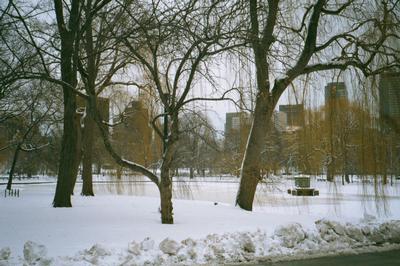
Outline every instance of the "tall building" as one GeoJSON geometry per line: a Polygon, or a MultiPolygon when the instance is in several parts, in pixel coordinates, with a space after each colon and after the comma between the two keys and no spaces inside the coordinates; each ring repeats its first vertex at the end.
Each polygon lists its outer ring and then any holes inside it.
{"type": "Polygon", "coordinates": [[[251,124],[250,118],[248,113],[244,112],[236,112],[232,113],[226,113],[225,134],[225,149],[239,151],[245,142],[246,142],[249,131],[251,124]]]}
{"type": "Polygon", "coordinates": [[[152,130],[149,125],[150,121],[149,113],[148,109],[142,101],[132,101],[129,106],[125,109],[124,113],[125,117],[123,122],[115,126],[113,132],[112,139],[117,149],[123,156],[129,160],[131,160],[143,165],[147,166],[151,163],[153,158],[152,149],[152,130]]]}
{"type": "Polygon", "coordinates": [[[328,83],[325,88],[325,104],[327,105],[328,103],[332,101],[345,100],[347,101],[348,100],[348,96],[346,86],[344,82],[330,82],[332,83],[328,83]]]}
{"type": "Polygon", "coordinates": [[[240,131],[243,127],[248,127],[251,123],[250,116],[248,113],[244,112],[236,112],[232,113],[226,113],[225,131],[225,135],[236,131],[240,131]]]}
{"type": "Polygon", "coordinates": [[[295,105],[279,105],[279,111],[285,113],[286,115],[286,125],[289,127],[302,127],[304,124],[304,105],[302,104],[297,104],[295,105]]]}
{"type": "MultiPolygon", "coordinates": [[[[108,154],[104,146],[103,141],[102,135],[99,128],[95,122],[93,132],[92,157],[93,163],[96,167],[95,170],[98,174],[102,167],[106,164],[108,164],[109,160],[108,154]]],[[[97,97],[97,109],[99,113],[102,120],[108,122],[110,118],[110,102],[109,98],[97,97]]],[[[85,99],[79,96],[76,97],[77,102],[77,106],[78,110],[82,113],[85,109],[87,103],[85,99]]],[[[84,130],[81,130],[79,135],[81,139],[79,142],[83,145],[84,136],[81,134],[84,134],[84,130]]],[[[83,117],[80,115],[75,118],[79,119],[79,123],[83,123],[83,117]]],[[[105,128],[109,131],[109,126],[105,128]]]]}
{"type": "MultiPolygon", "coordinates": [[[[101,97],[97,97],[97,108],[103,121],[109,122],[110,114],[110,100],[107,98],[101,97]]],[[[76,99],[77,101],[77,108],[80,109],[84,109],[86,105],[86,103],[85,99],[79,96],[78,95],[76,99]]]]}
{"type": "Polygon", "coordinates": [[[380,74],[379,85],[379,106],[380,116],[383,121],[390,127],[400,127],[400,72],[396,73],[386,73],[380,74]]]}
{"type": "Polygon", "coordinates": [[[240,120],[241,112],[236,112],[234,113],[226,113],[225,131],[225,133],[228,133],[232,131],[233,130],[238,130],[240,127],[240,120]]]}
{"type": "Polygon", "coordinates": [[[272,121],[274,125],[275,129],[281,132],[286,130],[287,126],[287,117],[286,113],[282,112],[274,111],[272,118],[272,121]]]}

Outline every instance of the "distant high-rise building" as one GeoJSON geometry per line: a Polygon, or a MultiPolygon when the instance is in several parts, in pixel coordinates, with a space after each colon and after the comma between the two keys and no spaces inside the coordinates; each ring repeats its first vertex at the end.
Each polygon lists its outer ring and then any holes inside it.
{"type": "Polygon", "coordinates": [[[346,86],[344,82],[331,82],[333,83],[328,83],[325,88],[325,104],[327,105],[330,101],[347,100],[348,100],[348,96],[346,86]]]}
{"type": "Polygon", "coordinates": [[[240,122],[242,113],[240,112],[236,112],[234,113],[226,113],[225,132],[226,133],[228,133],[234,130],[239,130],[240,128],[240,122]]]}
{"type": "Polygon", "coordinates": [[[282,112],[274,111],[272,118],[272,121],[276,130],[281,131],[285,131],[287,126],[287,117],[286,113],[282,112]]]}
{"type": "Polygon", "coordinates": [[[279,105],[279,111],[282,112],[286,114],[286,125],[290,127],[302,127],[304,124],[304,105],[302,104],[297,104],[295,105],[279,105]]]}
{"type": "MultiPolygon", "coordinates": [[[[107,98],[101,97],[97,97],[97,108],[100,115],[103,120],[104,121],[109,122],[110,114],[110,100],[107,98]]],[[[85,99],[79,96],[77,96],[77,108],[80,109],[84,109],[86,105],[86,103],[85,99]]]]}
{"type": "Polygon", "coordinates": [[[124,112],[125,118],[123,123],[116,125],[113,130],[112,139],[118,151],[128,159],[146,166],[152,161],[152,128],[149,126],[150,120],[148,109],[144,103],[136,100],[131,102],[124,112]]]}
{"type": "Polygon", "coordinates": [[[225,134],[225,148],[231,150],[239,150],[243,145],[246,141],[251,124],[250,118],[248,113],[244,112],[237,112],[233,113],[226,113],[225,134]]]}
{"type": "Polygon", "coordinates": [[[380,74],[379,85],[379,98],[380,116],[385,123],[386,124],[391,127],[395,126],[400,127],[400,72],[396,73],[386,73],[380,74]]]}
{"type": "MultiPolygon", "coordinates": [[[[95,168],[98,174],[102,167],[102,165],[106,164],[107,153],[103,143],[103,140],[101,132],[99,128],[95,123],[92,130],[93,134],[93,141],[92,145],[93,149],[92,151],[93,161],[92,161],[96,168],[95,168]]],[[[97,103],[97,110],[102,120],[108,123],[110,118],[110,99],[103,97],[97,97],[96,101],[97,103]]],[[[85,118],[89,116],[83,115],[86,110],[87,101],[83,98],[81,96],[77,96],[76,99],[77,109],[81,115],[75,117],[82,127],[83,124],[84,126],[85,118]]],[[[84,145],[83,141],[85,140],[84,135],[86,126],[79,131],[80,141],[78,142],[82,145],[84,145]]],[[[111,128],[105,127],[107,131],[111,128]]]]}

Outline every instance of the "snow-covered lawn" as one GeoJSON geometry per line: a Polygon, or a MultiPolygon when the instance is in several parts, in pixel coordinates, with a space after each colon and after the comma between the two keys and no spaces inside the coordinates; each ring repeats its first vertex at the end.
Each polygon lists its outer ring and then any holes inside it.
{"type": "Polygon", "coordinates": [[[96,185],[97,197],[89,198],[79,196],[79,184],[73,197],[73,208],[51,208],[55,184],[17,185],[21,190],[21,198],[0,197],[0,265],[21,265],[25,263],[34,265],[101,265],[184,264],[216,264],[226,262],[250,261],[267,257],[278,259],[288,256],[323,255],[334,253],[375,250],[377,244],[390,248],[397,247],[394,243],[400,243],[400,210],[399,183],[385,190],[386,201],[376,208],[372,185],[362,188],[355,184],[339,187],[332,187],[324,182],[313,184],[321,191],[321,196],[309,198],[289,196],[285,191],[289,183],[282,183],[274,189],[260,188],[257,198],[257,206],[253,212],[246,212],[232,205],[237,187],[236,183],[195,182],[176,185],[176,198],[194,198],[195,200],[174,199],[174,225],[161,225],[158,211],[159,201],[151,183],[125,184],[126,190],[110,185],[96,185]],[[191,193],[184,193],[185,188],[191,187],[191,193]],[[380,217],[373,217],[379,214],[387,214],[380,217]],[[111,194],[119,190],[120,195],[111,194]],[[385,206],[389,211],[382,211],[385,206]]]}

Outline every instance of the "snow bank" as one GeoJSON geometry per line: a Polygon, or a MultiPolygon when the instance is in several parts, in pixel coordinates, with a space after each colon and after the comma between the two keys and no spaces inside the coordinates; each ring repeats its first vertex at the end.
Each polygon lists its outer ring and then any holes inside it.
{"type": "Polygon", "coordinates": [[[8,260],[10,257],[11,253],[11,249],[9,247],[5,247],[5,248],[0,249],[0,261],[4,260],[8,260]]]}
{"type": "Polygon", "coordinates": [[[17,257],[19,258],[13,258],[11,255],[11,250],[8,246],[0,249],[0,266],[17,265],[30,265],[45,266],[52,265],[53,259],[47,257],[47,250],[45,246],[36,243],[31,241],[27,241],[24,245],[23,250],[23,258],[17,257]]]}
{"type": "Polygon", "coordinates": [[[264,231],[226,233],[221,235],[211,234],[204,238],[195,240],[190,238],[178,242],[167,237],[157,245],[155,241],[150,238],[146,238],[140,243],[134,241],[128,244],[126,250],[109,249],[105,246],[97,244],[86,250],[80,251],[77,255],[70,257],[47,258],[46,247],[31,241],[26,242],[23,249],[23,258],[12,258],[10,249],[6,247],[0,250],[0,265],[78,265],[180,265],[234,263],[247,262],[263,260],[277,261],[278,260],[322,256],[337,254],[377,251],[377,247],[400,248],[400,220],[393,220],[382,223],[371,221],[358,224],[344,223],[325,219],[315,221],[315,229],[305,229],[300,223],[293,223],[277,228],[273,234],[269,235],[264,231]]]}

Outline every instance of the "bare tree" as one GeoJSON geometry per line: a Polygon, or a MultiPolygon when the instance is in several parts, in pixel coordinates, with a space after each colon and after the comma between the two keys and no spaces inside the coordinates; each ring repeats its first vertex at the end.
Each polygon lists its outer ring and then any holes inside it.
{"type": "Polygon", "coordinates": [[[188,111],[183,114],[180,120],[180,132],[181,136],[179,142],[179,146],[176,151],[175,160],[174,164],[178,167],[182,167],[189,168],[189,177],[194,179],[195,171],[196,169],[198,174],[202,173],[204,177],[206,168],[210,170],[215,167],[216,154],[221,152],[220,148],[217,142],[215,130],[212,126],[207,116],[199,111],[188,111]]]}
{"type": "Polygon", "coordinates": [[[53,101],[50,100],[43,95],[45,90],[43,89],[31,89],[34,84],[25,85],[25,105],[27,105],[26,111],[23,113],[10,120],[15,120],[16,126],[16,131],[11,141],[10,146],[14,148],[14,152],[9,173],[9,177],[7,185],[7,189],[10,190],[12,185],[13,178],[16,168],[17,162],[19,158],[20,152],[24,152],[28,153],[35,152],[46,147],[49,144],[44,137],[49,133],[49,129],[52,125],[54,123],[53,116],[57,111],[54,107],[53,101]]]}
{"type": "Polygon", "coordinates": [[[91,19],[100,10],[111,1],[107,0],[84,1],[77,0],[65,1],[53,0],[53,9],[41,2],[35,5],[22,5],[11,0],[5,11],[6,16],[15,29],[15,34],[21,42],[25,50],[30,51],[29,58],[37,63],[26,66],[30,61],[20,59],[19,52],[8,43],[7,49],[18,64],[4,63],[11,74],[5,80],[9,85],[18,81],[36,79],[49,81],[62,87],[63,105],[63,133],[56,191],[53,203],[53,207],[71,207],[70,196],[73,192],[80,160],[79,133],[79,122],[81,114],[77,112],[76,95],[86,98],[87,97],[78,86],[80,81],[77,73],[81,65],[80,53],[81,42],[86,31],[87,25],[92,26],[91,19]],[[54,11],[56,20],[54,25],[41,18],[42,15],[54,11]],[[83,17],[83,10],[86,10],[85,17],[83,17]]]}
{"type": "MultiPolygon", "coordinates": [[[[81,54],[78,65],[78,69],[84,86],[87,97],[85,97],[86,106],[82,126],[82,174],[83,184],[81,194],[85,196],[94,196],[92,181],[93,149],[95,132],[96,128],[95,121],[95,114],[98,104],[88,100],[91,98],[96,98],[96,102],[99,95],[105,91],[110,86],[114,85],[113,77],[118,74],[118,70],[124,69],[128,62],[127,58],[121,55],[120,49],[110,34],[110,32],[120,26],[115,23],[119,21],[120,9],[115,10],[114,6],[108,7],[107,4],[111,1],[95,1],[87,0],[83,7],[83,22],[79,32],[82,34],[82,45],[81,54]]],[[[101,117],[102,123],[105,118],[101,117]]]]}
{"type": "MultiPolygon", "coordinates": [[[[112,157],[121,165],[146,176],[157,185],[160,191],[161,203],[161,217],[162,223],[173,224],[172,191],[172,177],[170,172],[173,162],[179,136],[179,115],[184,106],[190,102],[204,100],[225,100],[225,94],[218,98],[189,98],[189,94],[198,79],[202,77],[214,84],[210,70],[206,63],[217,55],[242,44],[233,43],[232,33],[238,31],[234,24],[229,24],[234,20],[237,9],[226,1],[215,1],[211,3],[200,3],[196,1],[188,1],[177,3],[171,3],[160,1],[155,1],[150,3],[138,1],[130,4],[124,3],[123,6],[127,18],[122,17],[127,25],[113,32],[126,48],[125,53],[136,62],[140,63],[152,82],[150,89],[152,95],[157,95],[163,110],[153,118],[153,127],[164,143],[164,149],[161,166],[161,174],[160,179],[147,168],[134,162],[126,161],[113,149],[106,129],[102,126],[100,117],[97,117],[96,121],[103,134],[105,144],[112,157]],[[164,129],[161,131],[156,120],[164,116],[164,129]]],[[[93,105],[95,106],[94,97],[90,97],[93,105]]]]}
{"type": "Polygon", "coordinates": [[[355,1],[351,0],[344,2],[321,0],[310,3],[268,1],[249,0],[248,5],[249,14],[248,19],[250,40],[254,55],[258,90],[256,100],[252,127],[242,166],[241,179],[236,201],[239,206],[246,210],[252,210],[254,197],[257,185],[260,179],[260,148],[264,140],[272,113],[281,95],[294,80],[303,75],[332,70],[344,70],[352,67],[357,69],[367,76],[398,66],[393,50],[388,45],[388,40],[398,40],[398,36],[388,30],[395,25],[388,23],[390,14],[398,13],[399,2],[392,1],[373,2],[369,5],[365,5],[362,1],[355,1]],[[380,55],[386,58],[385,64],[376,68],[372,61],[380,55]],[[365,33],[368,28],[374,28],[374,36],[365,33]],[[275,76],[274,82],[270,79],[275,76]]]}
{"type": "Polygon", "coordinates": [[[81,3],[79,0],[71,0],[70,6],[66,6],[64,2],[60,0],[54,0],[54,7],[60,41],[60,50],[61,60],[60,65],[61,79],[64,84],[62,85],[63,93],[64,114],[63,121],[63,134],[61,152],[57,183],[53,204],[54,207],[72,207],[70,196],[73,192],[73,188],[76,178],[78,167],[78,122],[76,111],[76,97],[74,91],[77,85],[77,60],[79,48],[80,11],[81,3]]]}

